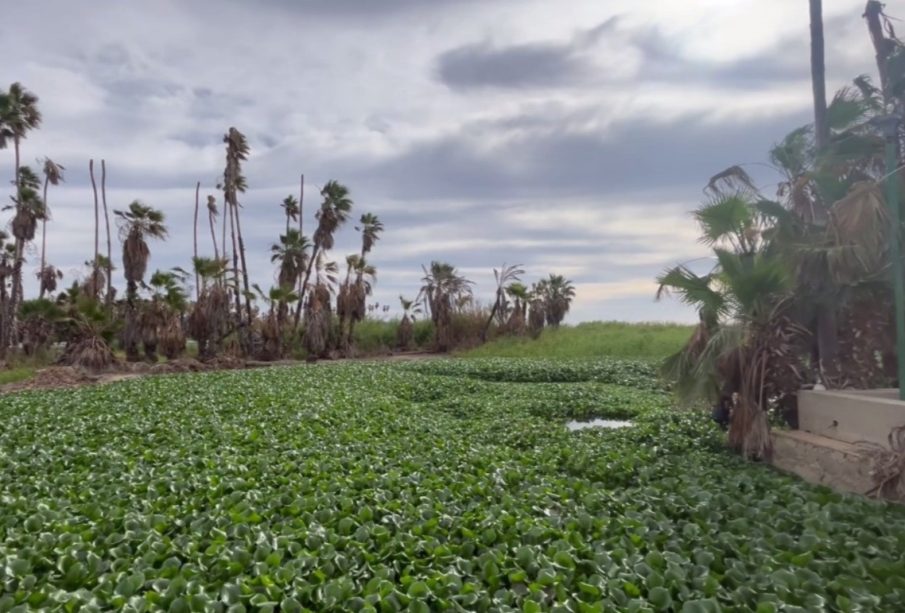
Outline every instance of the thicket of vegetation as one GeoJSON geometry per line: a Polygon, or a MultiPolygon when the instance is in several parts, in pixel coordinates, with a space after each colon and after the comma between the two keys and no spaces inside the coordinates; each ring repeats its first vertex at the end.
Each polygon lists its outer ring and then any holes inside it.
{"type": "MultiPolygon", "coordinates": [[[[46,260],[50,197],[67,173],[64,166],[45,157],[40,174],[20,161],[27,138],[42,122],[37,96],[17,82],[0,95],[0,148],[12,148],[15,167],[10,233],[0,231],[0,358],[19,353],[29,356],[45,353],[53,343],[65,344],[62,363],[102,370],[115,362],[114,346],[123,349],[127,360],[156,362],[161,354],[170,360],[184,355],[187,339],[195,339],[202,361],[226,355],[270,361],[302,354],[314,359],[356,353],[355,330],[370,317],[390,310],[370,300],[378,274],[371,258],[385,227],[374,213],[362,213],[354,227],[360,234],[360,251],[344,257],[344,266],[331,258],[337,235],[352,221],[354,204],[348,187],[332,179],[318,189],[321,201],[315,209],[313,232],[304,235],[304,174],[298,198],[290,194],[278,204],[283,222],[270,250],[275,284],[255,284],[248,269],[241,200],[249,185],[242,168],[251,152],[246,137],[233,126],[224,136],[225,164],[218,197],[211,192],[202,201],[200,181],[194,189],[194,235],[190,267],[148,272],[152,249],[168,236],[164,212],[138,200],[112,212],[118,237],[113,236],[106,194],[107,164],[101,159],[99,192],[93,159],[88,166],[93,191],[94,247],[83,275],[59,292],[64,273],[46,260]],[[26,299],[23,283],[27,253],[40,232],[37,298],[26,299]],[[115,238],[120,242],[119,260],[126,283],[124,295],[113,284],[115,238]]],[[[403,350],[425,345],[422,326],[414,325],[420,314],[428,318],[433,329],[430,347],[440,352],[485,341],[489,334],[536,335],[546,326],[559,326],[569,309],[576,291],[570,281],[555,273],[527,288],[520,280],[525,271],[514,265],[495,271],[498,283],[491,306],[483,310],[473,298],[473,284],[450,263],[435,261],[424,267],[423,283],[413,299],[399,298],[403,312],[392,341],[381,337],[380,346],[403,350]]]]}
{"type": "Polygon", "coordinates": [[[358,363],[157,377],[71,391],[28,393],[6,397],[0,408],[4,513],[0,517],[0,608],[169,610],[396,611],[696,611],[901,610],[905,605],[905,513],[901,508],[838,495],[724,454],[720,435],[703,414],[669,411],[670,396],[657,386],[652,365],[615,360],[571,362],[508,360],[435,360],[403,365],[358,363]],[[637,426],[617,431],[567,432],[563,420],[576,417],[631,418],[637,426]]]}
{"type": "Polygon", "coordinates": [[[902,193],[902,111],[905,106],[905,50],[879,2],[870,1],[865,14],[877,53],[880,87],[862,75],[826,104],[818,1],[814,3],[814,74],[816,122],[792,131],[770,151],[771,165],[780,177],[774,193],[764,193],[741,166],[733,166],[711,178],[706,188],[708,199],[694,214],[701,229],[701,241],[713,248],[713,268],[703,271],[696,264],[679,265],[659,276],[660,294],[673,293],[700,312],[700,323],[685,348],[666,361],[665,372],[684,398],[705,398],[731,409],[730,444],[748,457],[766,457],[771,453],[768,412],[790,413],[795,411],[795,394],[805,385],[817,383],[828,388],[893,386],[897,385],[891,239],[897,244],[901,236],[900,202],[889,203],[883,190],[891,186],[902,193]]]}

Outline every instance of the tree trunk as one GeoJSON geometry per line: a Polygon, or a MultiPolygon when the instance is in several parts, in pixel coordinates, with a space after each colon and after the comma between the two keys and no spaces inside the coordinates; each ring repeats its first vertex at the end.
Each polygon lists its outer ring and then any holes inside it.
{"type": "Polygon", "coordinates": [[[869,31],[876,54],[876,61],[880,78],[881,88],[886,99],[888,95],[888,80],[887,61],[893,49],[894,45],[886,37],[883,30],[882,20],[883,12],[883,3],[877,0],[869,0],[866,6],[864,16],[867,21],[869,31]]]}
{"type": "MultiPolygon", "coordinates": [[[[194,259],[197,263],[198,255],[198,223],[199,211],[200,181],[196,183],[194,216],[193,239],[193,249],[194,259]]],[[[197,267],[195,266],[195,271],[196,287],[195,285],[196,302],[200,296],[200,279],[197,267]]]]}
{"type": "Polygon", "coordinates": [[[136,309],[135,300],[137,293],[137,283],[131,279],[127,279],[127,293],[126,316],[125,328],[123,336],[123,343],[127,361],[132,362],[136,362],[141,361],[141,356],[139,350],[139,338],[138,321],[136,309]]]}
{"type": "MultiPolygon", "coordinates": [[[[92,275],[95,275],[99,265],[99,205],[97,189],[94,172],[94,163],[92,158],[89,162],[89,173],[93,191],[94,199],[94,214],[95,222],[94,245],[94,251],[92,265],[92,275]]],[[[100,289],[95,287],[93,285],[95,279],[92,279],[92,290],[96,292],[100,289]]]]}
{"type": "Polygon", "coordinates": [[[818,152],[822,151],[828,143],[830,134],[827,113],[825,68],[824,33],[822,11],[822,0],[810,0],[811,61],[811,70],[815,123],[815,141],[818,152]]]}
{"type": "Polygon", "coordinates": [[[241,300],[240,295],[238,251],[235,227],[235,217],[232,205],[227,202],[227,206],[229,213],[230,231],[233,251],[232,255],[233,271],[234,287],[233,287],[237,326],[241,339],[244,334],[242,327],[241,300]]]}
{"type": "MultiPolygon", "coordinates": [[[[8,306],[6,325],[6,336],[4,345],[15,345],[17,340],[16,327],[17,311],[22,289],[22,259],[23,247],[19,238],[15,238],[14,250],[14,265],[11,294],[8,306]]],[[[20,137],[14,136],[14,150],[15,162],[14,177],[15,185],[16,209],[21,206],[20,163],[20,137]]]]}
{"type": "Polygon", "coordinates": [[[212,213],[209,213],[209,222],[210,230],[214,252],[215,260],[219,260],[220,259],[216,237],[215,229],[214,224],[214,218],[212,213]]]}
{"type": "Polygon", "coordinates": [[[247,321],[249,327],[247,332],[251,332],[252,319],[251,296],[246,259],[244,242],[241,230],[238,202],[234,205],[235,211],[235,216],[236,230],[238,241],[239,252],[242,268],[242,275],[247,321]]]}
{"type": "Polygon", "coordinates": [[[42,235],[41,258],[39,284],[39,299],[43,299],[45,294],[44,273],[46,266],[46,230],[48,211],[47,198],[49,178],[45,176],[45,179],[43,189],[43,198],[45,213],[44,218],[42,221],[42,235]]]}
{"type": "Polygon", "coordinates": [[[299,293],[299,302],[296,308],[294,319],[294,325],[297,329],[299,325],[304,297],[317,256],[319,254],[320,246],[315,243],[308,265],[299,293]]]}
{"type": "Polygon", "coordinates": [[[106,265],[107,285],[105,300],[105,306],[108,311],[112,308],[113,298],[113,288],[112,271],[113,267],[112,260],[112,245],[109,212],[107,207],[105,186],[106,180],[105,160],[101,159],[101,194],[105,219],[107,250],[107,261],[106,265]]]}

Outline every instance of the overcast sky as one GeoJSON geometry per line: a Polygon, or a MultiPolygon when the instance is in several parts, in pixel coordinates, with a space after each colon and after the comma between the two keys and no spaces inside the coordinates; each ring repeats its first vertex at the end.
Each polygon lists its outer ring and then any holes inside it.
{"type": "MultiPolygon", "coordinates": [[[[693,320],[696,316],[675,302],[654,303],[654,276],[669,264],[705,255],[688,212],[699,204],[707,178],[733,163],[765,163],[768,147],[811,118],[807,0],[559,0],[156,0],[142,3],[117,0],[0,0],[0,85],[19,81],[39,96],[45,123],[23,143],[23,162],[47,156],[67,167],[66,185],[50,193],[49,261],[66,271],[69,283],[93,250],[93,207],[87,170],[89,157],[108,161],[108,204],[117,209],[138,198],[166,212],[172,236],[165,244],[153,244],[151,269],[190,264],[195,181],[202,181],[202,194],[213,193],[224,168],[223,133],[232,125],[247,135],[252,153],[245,170],[250,188],[242,200],[250,268],[261,286],[274,283],[268,250],[283,226],[278,204],[306,175],[306,227],[313,228],[318,186],[334,178],[350,186],[357,216],[366,211],[380,215],[387,228],[371,259],[379,268],[376,300],[397,305],[397,295],[415,296],[423,265],[434,259],[448,260],[477,282],[476,293],[488,301],[493,291],[491,269],[506,262],[523,264],[528,282],[555,271],[574,280],[578,294],[569,320],[693,320]]],[[[875,72],[860,0],[824,0],[830,92],[859,74],[875,72]]],[[[358,239],[351,223],[341,233],[334,256],[338,260],[357,249],[358,239]]],[[[0,151],[0,176],[12,177],[12,151],[0,151]]],[[[768,168],[748,167],[767,187],[777,179],[768,168]]],[[[889,2],[890,14],[905,16],[905,2],[889,2]]],[[[201,232],[201,251],[212,255],[208,232],[201,232]]],[[[31,251],[28,271],[37,268],[37,251],[31,251]]]]}

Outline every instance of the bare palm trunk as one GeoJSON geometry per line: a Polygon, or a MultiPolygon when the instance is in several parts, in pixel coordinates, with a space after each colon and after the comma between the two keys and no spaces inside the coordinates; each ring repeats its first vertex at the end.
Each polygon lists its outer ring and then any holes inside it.
{"type": "Polygon", "coordinates": [[[94,172],[94,162],[92,158],[89,162],[89,173],[93,191],[94,199],[94,214],[95,222],[94,245],[94,252],[92,266],[92,290],[95,294],[100,289],[95,286],[97,276],[99,253],[99,205],[97,189],[94,172]]]}
{"type": "Polygon", "coordinates": [[[45,179],[43,189],[43,199],[45,214],[42,223],[42,235],[41,258],[39,284],[39,299],[43,299],[45,294],[44,272],[46,267],[46,231],[48,211],[47,199],[49,178],[45,176],[45,179]]]}
{"type": "Polygon", "coordinates": [[[883,16],[883,3],[877,0],[868,0],[864,15],[867,21],[869,31],[875,51],[881,86],[885,99],[888,99],[888,78],[887,61],[895,46],[893,42],[885,37],[882,20],[883,16]]]}
{"type": "Polygon", "coordinates": [[[810,0],[811,61],[811,70],[815,123],[815,134],[816,146],[819,152],[829,143],[829,129],[827,113],[825,70],[824,33],[822,10],[822,0],[810,0]]]}
{"type": "MultiPolygon", "coordinates": [[[[11,296],[9,301],[6,325],[7,329],[6,341],[13,346],[16,342],[16,319],[18,304],[21,297],[22,287],[22,258],[23,248],[22,241],[16,236],[14,248],[14,268],[13,272],[11,296]]],[[[20,140],[17,135],[14,139],[15,161],[14,178],[15,184],[16,208],[20,207],[22,198],[20,179],[20,140]]]]}
{"type": "Polygon", "coordinates": [[[106,192],[105,188],[106,178],[105,160],[101,159],[101,194],[105,220],[106,231],[107,253],[106,271],[107,279],[107,286],[105,298],[105,306],[107,310],[111,309],[113,301],[112,258],[112,244],[109,213],[106,200],[106,192]]]}
{"type": "Polygon", "coordinates": [[[232,244],[232,249],[233,275],[234,285],[233,289],[236,314],[236,320],[240,335],[240,339],[244,338],[245,332],[242,328],[242,319],[239,277],[239,269],[238,252],[235,225],[235,216],[233,206],[227,203],[227,207],[229,211],[229,221],[232,244]]]}
{"type": "Polygon", "coordinates": [[[235,214],[236,232],[238,240],[239,253],[242,267],[242,275],[246,312],[247,323],[249,327],[249,334],[251,330],[252,319],[251,296],[243,236],[242,236],[238,203],[235,206],[235,214]]]}
{"type": "MultiPolygon", "coordinates": [[[[198,221],[199,211],[200,181],[196,183],[194,216],[193,241],[193,248],[194,258],[197,263],[198,256],[198,221]]],[[[195,265],[195,270],[196,286],[195,284],[196,302],[200,295],[200,279],[197,267],[195,265]]]]}
{"type": "Polygon", "coordinates": [[[304,278],[302,282],[299,294],[299,302],[296,308],[296,312],[294,318],[294,322],[295,328],[299,326],[304,296],[307,289],[311,274],[318,254],[320,250],[320,246],[315,244],[304,278]]]}
{"type": "Polygon", "coordinates": [[[212,213],[209,213],[209,222],[210,230],[214,252],[215,260],[219,260],[220,259],[214,224],[214,217],[212,213]]]}

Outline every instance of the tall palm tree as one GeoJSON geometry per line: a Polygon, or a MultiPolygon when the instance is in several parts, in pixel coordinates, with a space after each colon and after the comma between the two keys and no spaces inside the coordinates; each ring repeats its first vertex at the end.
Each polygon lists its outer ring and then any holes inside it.
{"type": "Polygon", "coordinates": [[[299,201],[295,199],[293,195],[289,195],[281,202],[280,206],[283,210],[286,220],[286,231],[288,235],[290,228],[290,222],[299,220],[301,211],[299,201]]]}
{"type": "Polygon", "coordinates": [[[453,346],[455,340],[452,336],[452,316],[457,304],[472,296],[472,282],[460,274],[455,267],[448,263],[436,261],[432,261],[429,267],[422,267],[424,272],[423,283],[419,295],[429,310],[434,327],[435,350],[443,352],[450,350],[453,346]]]}
{"type": "MultiPolygon", "coordinates": [[[[95,268],[93,272],[93,282],[100,278],[100,245],[99,241],[100,233],[100,206],[94,170],[94,159],[89,159],[89,175],[93,191],[94,207],[94,251],[92,261],[95,268]]],[[[97,285],[97,293],[99,296],[101,288],[97,285]]]]}
{"type": "Polygon", "coordinates": [[[123,269],[127,284],[127,316],[126,320],[125,345],[128,361],[135,361],[139,359],[138,347],[137,310],[136,302],[138,286],[143,281],[150,255],[147,239],[165,240],[168,232],[165,223],[165,218],[163,212],[134,200],[127,210],[114,210],[115,215],[119,218],[120,236],[123,246],[123,269]]]}
{"type": "Polygon", "coordinates": [[[14,206],[15,212],[11,227],[13,236],[15,240],[15,258],[13,274],[13,284],[10,303],[10,321],[14,322],[16,310],[21,302],[23,293],[22,272],[24,261],[24,252],[27,244],[35,238],[38,222],[46,217],[44,203],[39,194],[41,182],[37,175],[28,167],[22,167],[17,174],[19,183],[16,190],[17,196],[14,206]]]}
{"type": "Polygon", "coordinates": [[[46,236],[47,222],[49,218],[49,210],[47,202],[48,186],[52,184],[56,186],[64,180],[64,167],[54,162],[49,158],[45,158],[43,164],[44,183],[43,188],[43,198],[45,213],[42,225],[41,263],[38,273],[39,287],[39,298],[44,298],[45,293],[55,291],[57,279],[61,278],[62,274],[54,267],[47,267],[46,260],[46,236]]]}
{"type": "Polygon", "coordinates": [[[384,230],[384,226],[378,216],[372,213],[364,213],[359,220],[360,225],[355,229],[361,231],[362,235],[361,258],[364,259],[371,251],[384,230]]]}
{"type": "Polygon", "coordinates": [[[816,146],[818,150],[822,150],[828,143],[830,134],[827,112],[824,46],[824,34],[822,4],[822,0],[809,0],[810,10],[811,56],[811,72],[815,123],[814,121],[816,146]]]}
{"type": "Polygon", "coordinates": [[[400,305],[403,311],[403,315],[398,325],[396,337],[396,346],[403,351],[411,347],[414,340],[414,319],[416,314],[420,313],[420,308],[415,300],[407,299],[400,295],[400,305]]]}
{"type": "Polygon", "coordinates": [[[337,299],[337,313],[339,317],[339,333],[336,344],[347,350],[351,347],[355,323],[363,320],[366,315],[367,309],[366,305],[367,297],[372,294],[374,284],[376,284],[376,267],[368,264],[364,258],[354,253],[346,257],[347,269],[346,277],[340,288],[337,299]],[[346,325],[348,321],[348,332],[346,332],[346,325]]]}
{"type": "MultiPolygon", "coordinates": [[[[252,320],[251,293],[245,251],[244,240],[241,229],[240,207],[237,194],[245,192],[247,184],[245,178],[241,173],[241,163],[247,160],[250,150],[245,136],[234,127],[230,127],[228,133],[224,135],[223,141],[226,145],[226,163],[223,187],[225,204],[229,209],[231,221],[234,225],[238,247],[238,255],[241,262],[242,293],[245,298],[246,316],[243,338],[243,348],[248,354],[251,350],[250,341],[250,327],[252,320]]],[[[238,312],[239,294],[237,290],[236,299],[238,312]]],[[[234,262],[234,268],[238,268],[238,262],[234,262]]],[[[236,313],[240,321],[242,314],[236,313]]]]}
{"type": "Polygon", "coordinates": [[[334,244],[336,231],[347,221],[353,205],[348,188],[336,181],[331,179],[321,190],[323,201],[321,206],[316,215],[318,225],[313,236],[313,249],[299,294],[302,298],[298,304],[295,316],[295,324],[298,325],[302,306],[314,266],[321,253],[332,248],[334,244]]]}
{"type": "Polygon", "coordinates": [[[519,281],[521,276],[525,271],[518,265],[507,266],[505,263],[502,268],[493,270],[497,286],[495,296],[495,300],[488,318],[481,332],[481,341],[486,342],[487,334],[494,318],[499,316],[502,321],[506,320],[507,313],[506,290],[506,285],[519,281]]]}
{"type": "MultiPolygon", "coordinates": [[[[26,89],[19,82],[11,84],[9,90],[5,93],[0,92],[0,149],[7,148],[9,139],[13,141],[15,159],[14,164],[15,179],[14,184],[18,191],[20,184],[19,176],[20,166],[20,153],[21,141],[25,139],[29,131],[36,129],[41,125],[42,116],[37,106],[38,102],[38,97],[26,89]]],[[[17,192],[16,200],[20,199],[17,192]]]]}
{"type": "MultiPolygon", "coordinates": [[[[311,246],[307,238],[294,228],[290,228],[286,234],[280,236],[279,243],[271,245],[271,262],[278,263],[278,286],[293,293],[308,264],[309,251],[311,246]]],[[[281,325],[288,315],[289,302],[282,302],[278,312],[281,325]]]]}
{"type": "Polygon", "coordinates": [[[526,325],[527,309],[530,297],[529,289],[522,283],[517,281],[510,283],[505,287],[505,291],[508,297],[513,300],[514,304],[508,319],[506,322],[506,327],[509,333],[519,334],[523,334],[526,325]]]}
{"type": "Polygon", "coordinates": [[[559,326],[566,315],[569,311],[576,292],[572,282],[561,275],[552,274],[545,280],[544,291],[544,303],[546,320],[546,324],[554,328],[559,326]]]}

